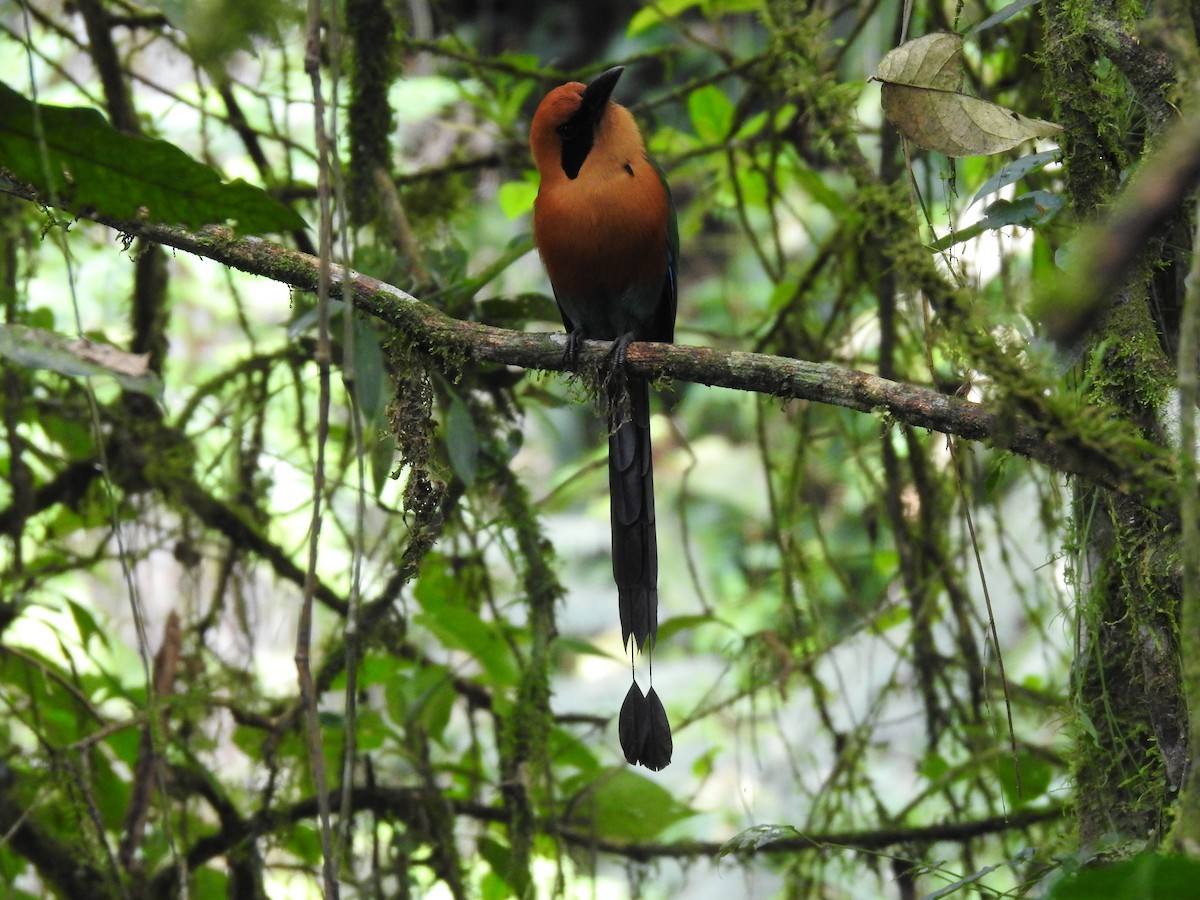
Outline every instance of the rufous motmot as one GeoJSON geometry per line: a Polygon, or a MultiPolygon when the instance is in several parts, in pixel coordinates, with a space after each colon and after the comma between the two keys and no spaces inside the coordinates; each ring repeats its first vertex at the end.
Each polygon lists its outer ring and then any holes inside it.
{"type": "MultiPolygon", "coordinates": [[[[623,640],[628,648],[632,636],[634,653],[653,646],[657,634],[658,573],[649,406],[649,380],[624,374],[626,348],[633,341],[672,342],[677,301],[678,232],[673,202],[663,173],[649,158],[633,115],[609,99],[624,69],[618,66],[602,73],[587,85],[572,81],[547,93],[531,121],[530,145],[541,180],[533,215],[533,235],[549,278],[568,337],[566,357],[574,365],[583,339],[613,341],[606,391],[609,422],[609,475],[613,570],[617,587],[623,640]]],[[[658,771],[670,762],[673,746],[666,712],[652,685],[644,696],[635,679],[620,710],[619,737],[627,761],[658,771]]]]}

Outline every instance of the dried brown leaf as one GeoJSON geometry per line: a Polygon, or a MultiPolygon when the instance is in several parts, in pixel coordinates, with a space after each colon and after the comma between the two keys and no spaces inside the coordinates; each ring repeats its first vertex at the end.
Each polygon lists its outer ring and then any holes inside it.
{"type": "Polygon", "coordinates": [[[1055,123],[1025,117],[1007,108],[961,93],[963,78],[961,67],[962,39],[958,35],[938,33],[907,42],[886,55],[877,69],[877,79],[883,82],[882,99],[885,115],[907,138],[923,148],[954,157],[996,154],[1012,148],[1027,140],[1050,137],[1060,132],[1062,128],[1055,123]]]}
{"type": "Polygon", "coordinates": [[[960,91],[963,83],[962,58],[963,41],[960,36],[949,33],[934,33],[905,43],[893,49],[882,58],[877,68],[876,78],[883,82],[913,85],[947,91],[960,91]]]}

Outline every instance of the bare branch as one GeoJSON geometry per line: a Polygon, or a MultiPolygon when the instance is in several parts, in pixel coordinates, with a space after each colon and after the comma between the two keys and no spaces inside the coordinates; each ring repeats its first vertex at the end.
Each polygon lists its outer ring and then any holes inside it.
{"type": "MultiPolygon", "coordinates": [[[[1066,806],[1057,804],[1048,807],[1028,809],[1009,815],[942,824],[803,834],[767,841],[744,852],[749,855],[757,854],[821,852],[834,848],[876,851],[899,845],[922,844],[945,841],[964,841],[988,835],[1013,832],[1062,819],[1066,806]]],[[[619,842],[602,838],[560,822],[544,822],[543,829],[577,847],[591,851],[598,850],[644,863],[658,859],[718,859],[726,847],[718,842],[684,840],[668,843],[619,842]]],[[[199,838],[188,853],[188,867],[194,870],[248,838],[274,830],[282,824],[309,820],[316,814],[316,798],[312,796],[259,814],[253,821],[229,820],[220,831],[199,838]]],[[[369,811],[383,817],[409,823],[423,823],[428,804],[444,802],[442,798],[422,787],[353,787],[351,805],[356,812],[369,811]]],[[[455,815],[468,817],[482,823],[505,821],[505,809],[459,798],[450,801],[455,815]]],[[[170,886],[175,878],[170,866],[155,874],[155,885],[170,886]]],[[[334,801],[339,801],[341,789],[334,789],[334,801]]]]}

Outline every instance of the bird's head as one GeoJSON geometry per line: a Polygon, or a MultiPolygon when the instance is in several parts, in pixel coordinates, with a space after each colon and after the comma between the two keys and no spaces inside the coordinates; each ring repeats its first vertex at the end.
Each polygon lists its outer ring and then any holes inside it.
{"type": "Polygon", "coordinates": [[[603,72],[587,85],[577,82],[570,82],[550,91],[541,102],[534,116],[530,132],[530,146],[542,178],[557,177],[560,172],[568,179],[575,180],[594,147],[606,143],[612,144],[629,139],[626,133],[632,126],[632,136],[639,146],[642,141],[632,118],[624,108],[611,101],[610,97],[624,69],[619,65],[603,72]]]}

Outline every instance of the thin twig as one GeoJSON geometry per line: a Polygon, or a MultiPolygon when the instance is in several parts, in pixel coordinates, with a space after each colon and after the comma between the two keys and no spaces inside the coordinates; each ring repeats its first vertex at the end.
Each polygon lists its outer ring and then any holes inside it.
{"type": "Polygon", "coordinates": [[[319,255],[316,261],[318,308],[318,342],[315,357],[319,374],[317,454],[313,477],[313,506],[309,537],[309,557],[297,637],[296,662],[306,719],[309,755],[316,785],[323,862],[324,900],[335,900],[339,896],[331,824],[331,808],[314,684],[310,665],[312,616],[325,479],[324,464],[329,423],[331,366],[332,359],[329,304],[331,276],[332,228],[331,198],[329,181],[330,154],[321,81],[321,27],[322,13],[320,0],[310,0],[308,8],[305,68],[311,79],[314,107],[314,125],[318,151],[319,255]]]}

